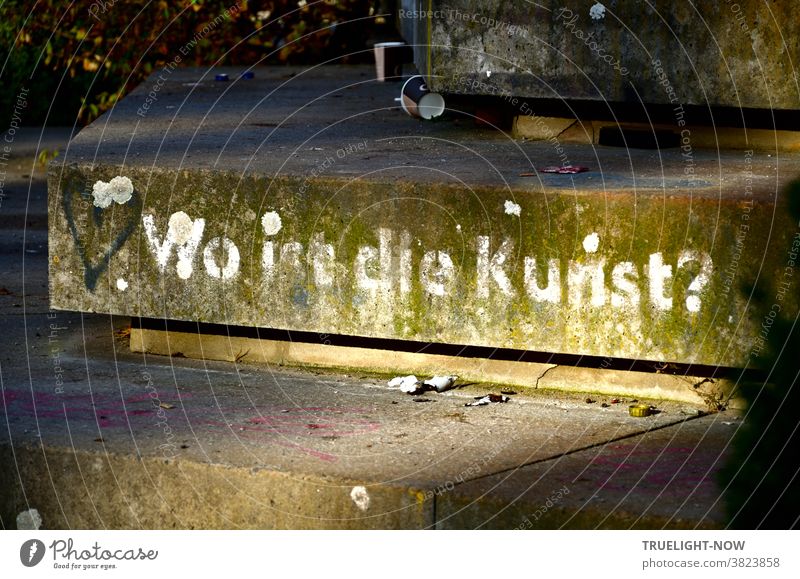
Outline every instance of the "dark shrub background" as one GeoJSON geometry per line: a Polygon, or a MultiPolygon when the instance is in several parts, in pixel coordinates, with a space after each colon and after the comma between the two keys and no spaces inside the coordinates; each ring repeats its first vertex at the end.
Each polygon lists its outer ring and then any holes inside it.
{"type": "Polygon", "coordinates": [[[50,0],[7,1],[0,3],[0,123],[7,128],[18,93],[23,88],[28,90],[22,125],[61,125],[86,124],[101,114],[151,73],[181,55],[181,66],[189,66],[317,63],[340,57],[339,63],[370,62],[372,57],[367,50],[375,36],[390,35],[390,18],[381,15],[391,13],[391,2],[371,2],[363,0],[309,1],[186,0],[74,1],[50,0]],[[197,42],[184,57],[178,51],[195,37],[197,42]]]}

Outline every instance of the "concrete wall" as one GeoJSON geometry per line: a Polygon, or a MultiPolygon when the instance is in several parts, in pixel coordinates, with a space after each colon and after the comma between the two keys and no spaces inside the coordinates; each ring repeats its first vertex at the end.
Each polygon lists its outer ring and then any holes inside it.
{"type": "Polygon", "coordinates": [[[321,344],[332,333],[709,364],[744,365],[757,350],[763,322],[797,310],[795,259],[800,243],[800,227],[772,202],[758,201],[746,194],[727,200],[701,195],[582,194],[567,190],[542,196],[500,187],[467,187],[446,183],[381,183],[319,178],[308,182],[290,178],[242,177],[222,171],[175,171],[132,168],[69,166],[51,171],[50,194],[51,303],[55,308],[127,315],[318,331],[321,344]],[[107,183],[115,176],[129,177],[134,189],[129,200],[100,209],[91,193],[98,182],[107,183]],[[780,282],[770,312],[754,307],[740,288],[760,275],[780,282]]]}
{"type": "Polygon", "coordinates": [[[435,90],[471,94],[512,94],[526,97],[747,107],[797,110],[800,106],[796,67],[800,59],[800,21],[794,0],[747,0],[694,3],[657,0],[645,3],[635,0],[561,2],[563,1],[519,2],[456,0],[419,1],[412,10],[406,1],[400,13],[402,31],[416,30],[417,66],[435,90]],[[418,21],[414,26],[402,23],[403,19],[418,21]]]}

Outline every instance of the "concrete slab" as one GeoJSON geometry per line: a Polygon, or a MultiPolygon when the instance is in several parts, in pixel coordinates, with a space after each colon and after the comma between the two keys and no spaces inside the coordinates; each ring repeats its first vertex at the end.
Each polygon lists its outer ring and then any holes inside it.
{"type": "MultiPolygon", "coordinates": [[[[685,404],[653,402],[665,412],[647,419],[632,419],[607,396],[595,396],[591,405],[581,396],[543,392],[512,395],[512,403],[467,409],[463,403],[493,387],[480,383],[444,395],[426,394],[427,403],[388,389],[376,377],[133,354],[128,347],[128,318],[51,310],[48,306],[46,232],[0,229],[0,316],[5,338],[0,354],[0,527],[14,527],[17,514],[32,507],[42,514],[44,528],[426,528],[462,525],[470,529],[491,522],[485,512],[457,519],[458,502],[500,504],[505,488],[487,494],[477,486],[483,478],[553,463],[552,473],[603,446],[624,461],[612,445],[641,443],[656,457],[662,441],[644,433],[693,432],[696,439],[686,442],[703,450],[715,425],[685,413],[685,404]]],[[[661,511],[646,514],[637,524],[661,527],[667,503],[683,518],[668,525],[719,524],[719,519],[707,517],[713,504],[699,500],[688,512],[682,507],[692,488],[684,495],[670,492],[661,511]]],[[[29,199],[28,214],[38,219],[46,216],[44,176],[34,170],[19,194],[29,199]]],[[[712,471],[724,454],[717,445],[698,455],[712,471]]],[[[575,500],[574,509],[552,525],[571,524],[587,507],[575,500]]],[[[640,505],[622,506],[628,517],[616,519],[622,527],[641,514],[640,505]]],[[[609,525],[598,510],[586,526],[609,525]]],[[[735,411],[717,415],[738,423],[735,411]]],[[[636,470],[629,486],[641,487],[636,470]]],[[[575,462],[560,477],[573,477],[575,462]]],[[[542,504],[553,490],[542,487],[542,504]]],[[[577,498],[581,480],[571,495],[577,498]]]]}
{"type": "Polygon", "coordinates": [[[443,495],[437,503],[437,528],[458,528],[481,521],[480,528],[508,529],[563,528],[581,529],[596,528],[719,528],[725,525],[724,501],[715,477],[730,442],[730,434],[740,424],[726,415],[713,415],[686,422],[673,428],[658,430],[488,477],[462,485],[443,495]]]}
{"type": "MultiPolygon", "coordinates": [[[[2,392],[4,427],[0,436],[3,463],[3,520],[30,503],[41,512],[49,528],[209,528],[434,528],[443,491],[492,475],[664,428],[674,429],[694,419],[681,403],[653,401],[663,412],[645,420],[628,417],[626,405],[601,396],[588,405],[582,396],[546,392],[513,394],[511,403],[473,408],[463,406],[491,388],[480,384],[443,394],[405,395],[372,378],[182,359],[145,358],[125,352],[125,342],[111,337],[108,319],[51,313],[28,316],[29,331],[56,319],[59,353],[54,359],[46,347],[31,352],[29,366],[4,354],[2,392]],[[351,495],[364,487],[370,508],[361,508],[351,495]]],[[[479,517],[459,523],[471,528],[483,522],[479,517]]],[[[34,344],[46,343],[48,336],[40,333],[34,344]]]]}
{"type": "Polygon", "coordinates": [[[766,4],[758,0],[744,0],[703,5],[651,2],[645,6],[632,0],[619,0],[613,3],[588,2],[567,6],[554,0],[534,4],[480,0],[403,0],[399,23],[409,43],[415,44],[415,62],[435,90],[471,94],[511,94],[521,97],[630,103],[637,108],[642,103],[660,103],[673,106],[692,104],[700,106],[797,110],[800,104],[795,77],[795,63],[800,59],[800,34],[792,0],[777,1],[766,4]]]}
{"type": "Polygon", "coordinates": [[[783,188],[800,170],[798,155],[772,157],[752,151],[716,152],[693,150],[690,137],[680,148],[656,151],[517,141],[502,132],[477,130],[469,117],[455,111],[443,122],[420,123],[400,113],[393,100],[397,86],[372,81],[372,68],[324,67],[312,69],[259,69],[254,80],[225,83],[211,80],[217,71],[236,79],[238,71],[162,70],[78,136],[50,173],[51,304],[59,309],[315,332],[323,345],[329,333],[348,335],[738,367],[750,363],[766,312],[753,307],[744,286],[763,277],[787,282],[779,295],[785,314],[798,311],[792,244],[800,229],[786,214],[783,188]],[[543,174],[543,166],[571,164],[588,166],[589,171],[575,175],[543,174]],[[114,177],[119,177],[116,203],[105,195],[114,177]]]}
{"type": "Polygon", "coordinates": [[[308,475],[345,477],[359,471],[361,479],[378,482],[401,480],[410,485],[424,485],[427,481],[454,477],[471,466],[477,456],[486,458],[489,439],[503,442],[494,455],[482,465],[491,472],[603,442],[613,427],[612,439],[685,420],[680,402],[658,402],[666,411],[646,420],[630,418],[623,403],[611,409],[585,403],[583,395],[528,392],[510,404],[468,409],[464,405],[493,387],[480,384],[438,395],[409,396],[388,388],[384,380],[239,364],[234,368],[214,362],[151,358],[148,364],[131,355],[107,359],[90,344],[91,336],[73,333],[74,343],[61,342],[66,351],[84,350],[91,360],[65,353],[58,358],[62,369],[81,367],[87,387],[77,388],[49,384],[52,367],[32,374],[33,388],[4,387],[4,402],[13,431],[30,433],[15,442],[40,441],[49,446],[96,447],[99,443],[101,451],[122,454],[160,455],[237,466],[280,464],[308,475]]]}

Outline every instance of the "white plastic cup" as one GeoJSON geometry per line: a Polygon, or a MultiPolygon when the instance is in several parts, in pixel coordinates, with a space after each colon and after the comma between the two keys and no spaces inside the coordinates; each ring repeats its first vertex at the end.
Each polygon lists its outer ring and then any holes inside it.
{"type": "Polygon", "coordinates": [[[408,79],[403,85],[401,91],[400,102],[403,109],[406,113],[413,117],[428,120],[439,116],[445,111],[445,103],[444,99],[440,94],[429,91],[424,79],[421,75],[415,75],[408,79]]]}

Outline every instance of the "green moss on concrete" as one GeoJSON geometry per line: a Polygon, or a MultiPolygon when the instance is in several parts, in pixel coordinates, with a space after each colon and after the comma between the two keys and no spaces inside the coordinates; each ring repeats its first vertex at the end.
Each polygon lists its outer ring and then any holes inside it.
{"type": "MultiPolygon", "coordinates": [[[[742,310],[742,304],[734,298],[741,283],[778,270],[784,257],[775,248],[791,237],[792,226],[773,226],[772,205],[755,205],[748,222],[751,229],[738,264],[736,284],[722,299],[722,271],[732,262],[731,244],[743,206],[706,197],[634,195],[616,192],[594,195],[481,187],[472,190],[450,183],[376,183],[323,177],[307,183],[298,178],[241,177],[223,172],[126,170],[141,197],[142,212],[155,214],[159,236],[165,235],[169,216],[178,210],[207,221],[190,280],[178,279],[173,256],[165,274],[159,271],[143,233],[139,215],[137,227],[112,258],[93,291],[83,285],[84,266],[64,217],[62,192],[66,189],[76,207],[75,222],[89,255],[100,256],[114,235],[115,227],[138,209],[134,205],[107,210],[95,225],[86,192],[97,179],[110,180],[119,170],[103,166],[93,169],[69,166],[51,176],[51,258],[58,256],[51,278],[53,306],[72,309],[310,331],[563,352],[735,365],[746,359],[760,314],[742,310]],[[361,246],[379,247],[378,228],[392,229],[396,246],[403,230],[411,234],[411,292],[401,297],[396,281],[389,299],[356,288],[352,267],[361,246]],[[605,258],[606,295],[611,294],[611,268],[622,261],[634,262],[638,272],[639,308],[632,311],[568,303],[568,263],[605,258]],[[277,246],[295,240],[304,246],[301,264],[296,270],[279,263],[274,281],[266,284],[260,258],[265,238],[260,219],[267,210],[279,211],[284,228],[272,238],[277,246]],[[488,298],[477,298],[477,236],[489,236],[492,255],[507,238],[514,246],[505,268],[515,295],[506,298],[490,278],[488,298]],[[700,313],[688,313],[683,302],[692,269],[675,268],[679,253],[685,248],[710,253],[716,271],[703,293],[700,313]],[[559,259],[563,300],[558,305],[531,301],[524,287],[524,257],[535,256],[542,280],[548,259],[559,259]],[[223,282],[206,276],[201,254],[209,238],[222,236],[232,239],[241,253],[238,278],[223,282]],[[444,297],[427,295],[419,281],[419,265],[425,251],[445,251],[452,257],[456,272],[444,297]],[[649,296],[647,267],[649,255],[659,251],[673,268],[671,311],[655,311],[649,296]],[[319,233],[334,247],[336,266],[332,288],[316,288],[306,254],[310,241],[319,233]],[[587,256],[581,242],[592,231],[600,235],[599,253],[587,256]],[[522,218],[504,213],[504,203],[512,199],[521,206],[522,218]],[[129,280],[130,290],[121,293],[114,285],[118,276],[129,280]],[[767,247],[768,231],[775,244],[767,247]]],[[[789,295],[788,307],[797,308],[796,292],[789,295]]]]}
{"type": "Polygon", "coordinates": [[[522,97],[593,100],[599,103],[616,102],[675,104],[669,100],[677,93],[677,102],[697,105],[789,109],[798,109],[796,86],[785,80],[793,77],[793,61],[800,50],[800,26],[794,17],[795,5],[791,0],[776,0],[768,4],[755,0],[743,0],[735,4],[715,3],[704,6],[702,19],[688,7],[674,2],[669,11],[646,8],[630,1],[614,4],[614,16],[595,20],[589,16],[589,5],[566,5],[558,0],[541,1],[534,6],[497,0],[433,0],[426,8],[444,14],[454,10],[465,17],[432,18],[430,39],[422,25],[416,43],[430,48],[417,51],[417,64],[435,91],[473,94],[511,94],[522,97]],[[772,65],[759,70],[759,82],[753,82],[753,53],[772,65]],[[653,62],[657,61],[674,93],[667,92],[653,62]],[[591,35],[594,49],[583,41],[591,35]],[[785,38],[785,44],[774,42],[774,38],[785,38]],[[636,86],[635,96],[629,87],[636,86]]]}

